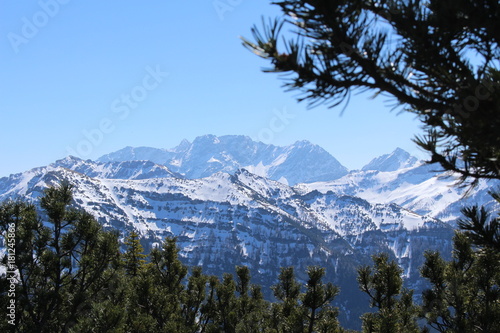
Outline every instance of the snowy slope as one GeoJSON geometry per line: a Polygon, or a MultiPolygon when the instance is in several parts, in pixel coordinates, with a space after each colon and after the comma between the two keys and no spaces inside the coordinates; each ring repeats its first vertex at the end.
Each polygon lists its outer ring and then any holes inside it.
{"type": "Polygon", "coordinates": [[[82,160],[73,156],[69,156],[64,159],[56,161],[52,166],[59,166],[67,168],[71,170],[76,171],[91,177],[117,179],[146,179],[153,178],[176,177],[182,177],[182,176],[171,171],[168,167],[146,160],[131,161],[111,162],[96,162],[89,160],[82,160]]]}
{"type": "Polygon", "coordinates": [[[421,162],[413,166],[390,171],[364,170],[352,171],[347,175],[339,179],[331,181],[297,185],[295,189],[302,192],[317,191],[323,193],[332,192],[338,194],[345,194],[359,197],[371,202],[388,203],[394,203],[418,214],[435,218],[454,224],[457,218],[461,217],[461,208],[477,204],[481,204],[491,208],[496,204],[488,194],[488,191],[500,185],[499,182],[481,180],[477,187],[468,193],[466,188],[456,187],[458,178],[446,173],[438,171],[439,167],[435,165],[428,165],[421,162]]]}

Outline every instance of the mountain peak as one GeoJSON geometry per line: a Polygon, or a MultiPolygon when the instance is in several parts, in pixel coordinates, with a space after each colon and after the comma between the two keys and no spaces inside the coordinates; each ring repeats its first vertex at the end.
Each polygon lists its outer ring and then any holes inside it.
{"type": "Polygon", "coordinates": [[[293,145],[294,146],[300,146],[298,147],[307,146],[316,146],[316,145],[307,140],[300,140],[296,141],[293,145]]]}
{"type": "Polygon", "coordinates": [[[212,134],[206,134],[208,135],[199,136],[194,139],[193,144],[207,143],[211,144],[215,144],[220,143],[220,139],[216,136],[212,134]]]}
{"type": "Polygon", "coordinates": [[[363,171],[374,170],[383,172],[394,171],[399,169],[411,167],[415,165],[418,161],[417,157],[412,156],[406,151],[398,147],[393,152],[389,154],[385,154],[372,160],[366,165],[362,169],[363,171]]]}
{"type": "Polygon", "coordinates": [[[172,150],[177,153],[178,152],[182,152],[188,150],[191,145],[191,142],[186,139],[183,139],[180,143],[179,145],[178,145],[174,148],[172,150]]]}
{"type": "Polygon", "coordinates": [[[57,165],[61,165],[72,164],[77,163],[85,161],[84,160],[78,157],[71,155],[68,156],[62,159],[56,160],[55,163],[57,165]]]}

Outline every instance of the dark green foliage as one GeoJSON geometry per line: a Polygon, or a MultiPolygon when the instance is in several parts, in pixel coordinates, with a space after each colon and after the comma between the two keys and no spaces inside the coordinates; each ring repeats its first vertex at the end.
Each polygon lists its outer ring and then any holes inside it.
{"type": "MultiPolygon", "coordinates": [[[[455,233],[453,258],[451,262],[445,262],[437,252],[425,253],[426,261],[421,271],[422,276],[428,279],[432,287],[423,293],[423,314],[430,326],[441,332],[500,332],[498,321],[500,317],[500,242],[499,217],[490,218],[490,212],[483,207],[474,206],[461,210],[465,217],[458,221],[458,225],[464,231],[455,233]]],[[[500,198],[497,192],[489,192],[496,201],[500,203],[500,198]]]]}
{"type": "Polygon", "coordinates": [[[75,325],[79,317],[92,312],[93,302],[99,299],[98,295],[108,288],[110,280],[114,278],[114,271],[118,264],[119,255],[117,238],[115,234],[103,231],[95,219],[88,213],[73,209],[69,206],[72,199],[72,187],[67,183],[62,183],[58,186],[46,190],[41,200],[41,206],[47,216],[47,225],[43,224],[34,206],[23,202],[5,202],[0,207],[0,223],[2,230],[7,230],[10,224],[15,225],[15,266],[19,273],[19,282],[16,288],[16,330],[23,332],[65,332],[75,325]]]}
{"type": "MultiPolygon", "coordinates": [[[[458,220],[459,228],[465,231],[468,236],[476,246],[487,247],[495,250],[500,252],[500,217],[498,216],[492,218],[490,212],[484,207],[473,206],[462,209],[463,218],[458,220]]],[[[500,192],[491,191],[490,195],[494,198],[496,202],[500,204],[500,192]]]]}
{"type": "Polygon", "coordinates": [[[216,299],[218,320],[220,324],[220,329],[225,332],[235,332],[236,324],[238,319],[236,311],[236,296],[235,298],[236,285],[232,275],[228,273],[224,273],[222,281],[217,285],[216,290],[216,299]]]}
{"type": "Polygon", "coordinates": [[[168,289],[172,294],[179,293],[183,288],[181,281],[187,276],[187,269],[178,258],[179,249],[177,247],[175,238],[166,238],[161,249],[155,248],[152,250],[150,255],[151,259],[152,269],[158,279],[158,282],[168,289]]]}
{"type": "Polygon", "coordinates": [[[467,177],[500,179],[500,137],[497,132],[500,127],[500,75],[498,64],[500,58],[499,37],[500,25],[500,6],[497,0],[470,1],[466,0],[395,1],[391,0],[374,1],[348,0],[283,0],[274,2],[283,10],[283,17],[265,22],[262,30],[252,28],[254,41],[243,39],[244,45],[259,56],[270,60],[272,67],[266,71],[287,73],[286,88],[304,93],[299,99],[309,101],[312,106],[324,102],[333,107],[348,101],[353,91],[372,91],[375,96],[382,94],[393,97],[398,105],[417,115],[423,126],[426,134],[416,139],[417,144],[430,154],[432,162],[440,163],[445,170],[452,170],[462,175],[464,182],[467,177]],[[282,33],[284,26],[292,26],[291,32],[282,33]]]}
{"type": "Polygon", "coordinates": [[[337,310],[329,306],[332,301],[339,294],[339,289],[330,283],[324,284],[322,280],[325,274],[324,268],[315,266],[307,268],[308,278],[309,278],[306,285],[306,291],[302,298],[302,304],[307,310],[307,332],[311,333],[316,330],[318,325],[324,327],[330,327],[332,332],[336,332],[339,325],[337,319],[337,310]]]}
{"type": "Polygon", "coordinates": [[[185,288],[183,282],[187,274],[187,268],[182,264],[178,258],[178,250],[175,238],[167,238],[164,242],[161,248],[154,248],[150,253],[151,265],[141,275],[137,292],[137,303],[138,307],[144,309],[146,314],[152,317],[156,325],[156,332],[184,332],[187,330],[182,315],[182,304],[185,288]]]}
{"type": "Polygon", "coordinates": [[[190,331],[195,332],[199,331],[200,325],[197,321],[197,316],[199,316],[204,302],[207,296],[206,293],[208,277],[202,273],[201,267],[194,267],[188,280],[188,284],[185,292],[184,301],[182,308],[182,316],[184,319],[186,327],[191,328],[190,331]]]}
{"type": "Polygon", "coordinates": [[[250,284],[250,272],[247,266],[236,266],[236,273],[237,278],[236,282],[231,274],[225,272],[221,282],[215,277],[210,277],[205,279],[208,283],[206,298],[201,300],[200,309],[200,318],[198,322],[199,331],[204,332],[263,332],[267,324],[268,302],[264,301],[262,293],[259,286],[250,284]]]}
{"type": "Polygon", "coordinates": [[[278,278],[279,282],[272,287],[274,295],[279,302],[272,304],[272,313],[274,318],[271,323],[276,332],[304,332],[304,324],[303,319],[305,315],[305,312],[303,308],[299,307],[300,293],[301,286],[296,280],[293,267],[288,267],[286,268],[281,268],[281,272],[278,278]]]}
{"type": "Polygon", "coordinates": [[[123,261],[126,274],[130,275],[131,277],[135,277],[145,268],[147,255],[143,254],[143,248],[139,240],[139,235],[133,230],[125,240],[124,244],[127,248],[123,256],[123,261]]]}
{"type": "Polygon", "coordinates": [[[159,332],[159,323],[155,317],[156,313],[154,307],[159,303],[160,295],[156,295],[155,284],[152,274],[152,270],[150,267],[140,272],[137,276],[130,279],[124,277],[123,281],[127,286],[127,291],[126,298],[123,304],[126,310],[127,317],[126,322],[127,331],[136,332],[159,332]]]}
{"type": "Polygon", "coordinates": [[[268,304],[264,301],[260,286],[250,284],[250,271],[247,266],[237,266],[236,269],[237,281],[236,290],[238,294],[238,298],[236,302],[236,306],[238,319],[238,323],[236,326],[236,332],[254,333],[263,332],[266,323],[265,320],[268,310],[268,304]]]}
{"type": "Polygon", "coordinates": [[[366,266],[358,268],[358,282],[362,291],[368,294],[371,306],[377,308],[377,312],[364,314],[362,318],[363,332],[399,332],[403,333],[408,332],[419,332],[418,326],[416,322],[418,311],[413,302],[413,291],[402,290],[403,281],[401,268],[393,261],[389,262],[389,257],[385,254],[381,254],[372,256],[374,264],[374,267],[366,266]]]}
{"type": "Polygon", "coordinates": [[[325,269],[316,266],[312,266],[307,269],[308,280],[305,286],[305,292],[301,294],[301,285],[296,281],[293,267],[282,268],[278,280],[280,281],[272,287],[274,294],[279,302],[272,304],[271,315],[271,327],[273,332],[295,332],[299,333],[308,332],[342,332],[338,320],[338,310],[332,307],[331,303],[338,294],[340,290],[329,282],[325,284],[322,280],[325,274],[325,269]]]}
{"type": "Polygon", "coordinates": [[[452,262],[445,262],[437,252],[430,252],[426,254],[426,262],[422,269],[422,276],[428,279],[432,287],[423,293],[423,314],[430,326],[441,332],[500,332],[498,321],[500,317],[500,255],[496,250],[489,248],[483,248],[475,250],[471,247],[471,240],[463,233],[457,232],[454,239],[455,248],[452,262]]]}
{"type": "MultiPolygon", "coordinates": [[[[117,333],[126,332],[125,327],[125,320],[126,314],[122,308],[111,300],[104,300],[106,301],[92,303],[91,308],[87,316],[80,318],[78,322],[70,331],[75,332],[82,333],[86,332],[90,333],[97,332],[110,332],[117,333]]],[[[140,332],[138,329],[136,332],[140,332]]]]}
{"type": "Polygon", "coordinates": [[[200,323],[202,332],[217,332],[218,326],[217,304],[216,293],[216,289],[219,282],[216,276],[210,276],[208,279],[208,288],[206,300],[201,307],[201,314],[200,323]]]}

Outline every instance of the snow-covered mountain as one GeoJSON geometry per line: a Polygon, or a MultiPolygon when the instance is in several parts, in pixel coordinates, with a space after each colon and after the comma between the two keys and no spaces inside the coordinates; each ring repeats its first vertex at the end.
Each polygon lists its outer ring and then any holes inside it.
{"type": "Polygon", "coordinates": [[[398,148],[390,154],[383,155],[379,157],[375,158],[362,168],[363,171],[373,170],[382,172],[395,171],[401,169],[415,166],[419,162],[417,158],[411,155],[407,152],[400,148],[398,148]]]}
{"type": "Polygon", "coordinates": [[[82,173],[90,177],[117,179],[140,179],[159,178],[174,177],[183,178],[180,174],[173,172],[166,166],[160,165],[148,160],[112,162],[94,162],[90,160],[86,161],[70,156],[64,159],[56,161],[52,166],[58,166],[82,173]]]}
{"type": "Polygon", "coordinates": [[[450,175],[440,172],[436,166],[424,164],[401,149],[374,159],[362,169],[349,172],[325,150],[306,141],[300,141],[288,147],[279,147],[256,142],[244,136],[228,136],[218,137],[207,135],[195,139],[193,143],[184,141],[174,149],[166,150],[151,148],[126,148],[100,158],[98,162],[71,157],[60,160],[50,165],[0,179],[0,200],[20,196],[36,199],[42,193],[42,189],[60,179],[71,178],[77,185],[76,203],[84,209],[90,209],[105,226],[127,230],[136,229],[153,242],[167,235],[183,236],[184,227],[193,224],[234,222],[234,216],[221,218],[220,209],[225,212],[242,209],[254,219],[262,221],[264,211],[274,223],[285,219],[302,228],[307,234],[314,230],[323,236],[317,239],[342,239],[351,252],[353,247],[366,254],[365,234],[378,233],[383,236],[376,245],[391,251],[400,261],[407,253],[396,246],[389,233],[418,233],[424,230],[449,229],[442,221],[452,224],[460,214],[460,208],[469,203],[492,204],[487,192],[492,187],[491,183],[482,182],[463,200],[464,190],[452,186],[457,180],[450,175]],[[305,182],[290,187],[286,181],[304,179],[317,180],[323,178],[327,181],[305,182]],[[179,202],[188,202],[188,212],[175,205],[179,202]]]}
{"type": "Polygon", "coordinates": [[[356,301],[360,296],[356,280],[356,267],[370,262],[370,255],[382,251],[390,253],[403,267],[409,283],[416,284],[424,250],[432,249],[450,250],[451,228],[438,220],[421,216],[394,204],[373,203],[357,197],[314,191],[307,192],[252,173],[242,168],[232,174],[218,172],[201,179],[187,179],[176,176],[165,167],[143,161],[100,163],[70,157],[50,165],[0,179],[0,201],[10,198],[22,197],[36,202],[46,188],[67,179],[74,185],[74,205],[91,212],[104,227],[118,230],[123,238],[130,230],[138,230],[147,251],[168,236],[177,236],[182,258],[189,266],[201,265],[206,273],[219,275],[223,272],[232,272],[235,265],[248,265],[254,274],[254,282],[261,284],[267,292],[276,279],[280,267],[294,266],[300,279],[306,279],[305,272],[309,265],[319,265],[328,269],[328,279],[341,287],[343,292],[337,300],[341,306],[351,310],[352,319],[368,309],[356,309],[356,301]]]}
{"type": "MultiPolygon", "coordinates": [[[[341,306],[352,309],[352,301],[360,296],[356,280],[356,266],[370,263],[370,255],[383,251],[388,253],[399,262],[410,285],[419,288],[418,270],[423,262],[423,251],[435,249],[450,254],[453,222],[464,202],[490,203],[487,192],[494,184],[481,182],[468,199],[463,200],[463,189],[452,187],[456,180],[453,176],[440,172],[436,166],[424,164],[400,149],[375,159],[361,170],[349,171],[322,148],[303,140],[285,148],[256,142],[242,136],[203,136],[191,142],[184,141],[175,149],[129,148],[104,156],[98,162],[69,156],[52,164],[0,179],[0,201],[12,198],[23,197],[36,202],[46,187],[54,185],[64,179],[75,185],[74,205],[91,212],[105,228],[117,229],[123,238],[131,229],[139,231],[146,249],[158,244],[167,236],[177,236],[182,260],[189,265],[201,265],[208,274],[217,274],[233,271],[235,265],[249,265],[256,281],[266,287],[275,282],[281,266],[295,266],[300,278],[305,279],[305,268],[310,265],[321,265],[327,269],[329,279],[344,290],[337,300],[341,306]]],[[[353,309],[352,319],[359,315],[353,309]]]]}
{"type": "Polygon", "coordinates": [[[160,149],[144,147],[136,148],[128,147],[100,158],[101,162],[135,161],[146,160],[168,167],[172,171],[191,179],[206,177],[218,172],[233,173],[240,168],[244,168],[255,174],[295,186],[298,190],[307,192],[317,190],[323,193],[330,191],[339,195],[358,196],[370,202],[390,204],[395,203],[420,215],[425,215],[453,224],[461,215],[461,208],[479,203],[490,207],[495,204],[487,192],[496,186],[500,186],[498,182],[480,181],[479,186],[466,195],[466,189],[455,186],[458,179],[451,174],[443,172],[439,166],[426,164],[398,147],[391,153],[375,158],[361,169],[349,171],[322,148],[307,141],[300,141],[285,147],[274,146],[252,141],[249,137],[232,135],[217,137],[210,134],[196,138],[191,144],[186,139],[173,149],[160,149]]]}
{"type": "Polygon", "coordinates": [[[191,143],[186,140],[173,149],[160,149],[145,147],[134,148],[130,147],[103,156],[98,160],[102,162],[145,160],[166,166],[171,170],[191,179],[206,177],[220,171],[229,173],[233,173],[240,168],[245,168],[258,175],[293,185],[298,183],[333,180],[348,174],[348,170],[343,166],[332,156],[322,148],[307,141],[299,141],[290,146],[282,147],[253,141],[247,136],[230,135],[217,137],[213,135],[199,136],[191,143]]]}
{"type": "Polygon", "coordinates": [[[432,217],[454,225],[457,219],[461,217],[461,208],[475,204],[484,205],[489,208],[494,208],[495,202],[487,192],[499,186],[500,182],[481,180],[473,190],[464,187],[456,186],[458,178],[447,172],[441,171],[439,166],[433,164],[429,165],[421,161],[417,161],[404,151],[398,149],[393,153],[376,158],[361,170],[355,170],[336,180],[297,185],[296,188],[306,192],[317,190],[322,193],[329,192],[359,197],[371,202],[376,202],[388,204],[393,203],[412,211],[420,215],[432,217]]]}
{"type": "MultiPolygon", "coordinates": [[[[129,166],[131,162],[111,163],[99,163],[70,157],[50,165],[0,179],[0,200],[22,197],[35,201],[48,186],[56,185],[60,180],[68,180],[75,185],[75,205],[90,211],[105,226],[128,230],[133,228],[152,241],[160,241],[165,235],[186,237],[186,226],[224,226],[230,229],[241,227],[245,229],[254,230],[249,223],[296,228],[291,237],[316,234],[309,244],[324,250],[324,243],[333,240],[345,240],[346,252],[352,252],[366,233],[417,232],[430,229],[449,229],[447,225],[435,219],[418,215],[395,204],[372,203],[358,197],[336,194],[331,191],[324,193],[315,190],[307,192],[302,187],[296,188],[254,174],[245,169],[237,170],[233,175],[218,172],[206,178],[188,179],[177,177],[160,166],[155,167],[143,161],[136,161],[136,173],[120,166],[129,166]],[[146,172],[159,169],[167,174],[159,177],[157,172],[146,172]],[[119,179],[120,174],[129,177],[119,179]]],[[[400,258],[403,254],[395,251],[394,255],[400,258]]],[[[384,247],[388,245],[392,240],[386,239],[384,247]]]]}

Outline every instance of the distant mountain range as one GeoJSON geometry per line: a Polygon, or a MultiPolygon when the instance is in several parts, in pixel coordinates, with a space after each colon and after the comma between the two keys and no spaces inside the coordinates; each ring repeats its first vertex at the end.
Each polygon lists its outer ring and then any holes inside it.
{"type": "Polygon", "coordinates": [[[213,135],[206,135],[197,138],[191,143],[186,140],[173,149],[161,149],[145,147],[132,148],[128,147],[102,157],[97,160],[101,162],[132,161],[145,160],[166,166],[171,170],[191,179],[207,177],[217,172],[233,173],[240,168],[244,168],[258,175],[292,185],[305,182],[326,181],[340,178],[348,173],[347,168],[343,166],[332,156],[322,148],[307,141],[299,141],[290,146],[282,147],[252,141],[249,137],[232,135],[217,137],[213,135]]]}
{"type": "MultiPolygon", "coordinates": [[[[115,164],[119,162],[143,161],[154,162],[156,166],[157,177],[163,177],[159,170],[160,166],[168,168],[163,171],[182,178],[196,179],[210,176],[218,172],[233,173],[240,169],[245,169],[251,173],[308,191],[317,190],[324,192],[331,191],[340,195],[344,194],[364,198],[370,202],[383,203],[395,203],[422,215],[427,215],[452,224],[460,215],[460,210],[463,206],[479,203],[490,205],[494,204],[487,192],[491,188],[492,183],[483,182],[464,199],[465,189],[454,186],[458,180],[448,173],[442,172],[438,165],[429,165],[399,148],[391,153],[375,158],[360,170],[349,170],[322,148],[307,141],[299,141],[289,146],[283,147],[256,142],[245,136],[232,135],[217,137],[213,135],[206,135],[197,138],[191,143],[185,139],[174,149],[162,149],[146,147],[127,147],[116,152],[105,155],[98,159],[100,167],[114,170],[119,167],[122,173],[133,167],[126,164],[115,164]]],[[[98,176],[102,178],[120,178],[124,179],[151,178],[150,171],[145,171],[140,167],[142,174],[131,176],[123,175],[116,172],[98,176]]],[[[94,171],[91,175],[80,166],[76,170],[90,176],[97,175],[94,171]]],[[[126,172],[137,173],[136,170],[126,172]]]]}
{"type": "Polygon", "coordinates": [[[205,271],[211,274],[234,271],[234,266],[244,264],[251,267],[256,282],[269,286],[275,282],[280,267],[294,265],[301,279],[308,265],[326,266],[329,278],[344,290],[338,299],[339,306],[349,309],[342,320],[349,327],[350,317],[354,322],[364,309],[357,308],[355,299],[361,297],[356,284],[356,266],[370,263],[370,255],[381,251],[388,252],[402,266],[409,285],[418,289],[421,285],[418,270],[423,262],[423,252],[432,248],[450,254],[454,223],[463,205],[474,203],[493,205],[486,191],[497,183],[480,182],[467,199],[462,199],[465,190],[451,186],[457,181],[454,176],[438,171],[438,166],[425,164],[401,149],[374,159],[360,170],[349,171],[321,147],[302,140],[285,148],[256,142],[245,136],[221,136],[206,135],[191,142],[184,141],[174,149],[138,148],[128,147],[100,158],[96,161],[68,157],[52,164],[0,179],[0,200],[22,196],[36,202],[46,187],[65,179],[75,184],[74,205],[90,211],[106,228],[119,229],[123,238],[130,230],[137,230],[142,236],[142,242],[147,250],[168,236],[177,236],[182,259],[189,265],[202,265],[205,271]]]}

